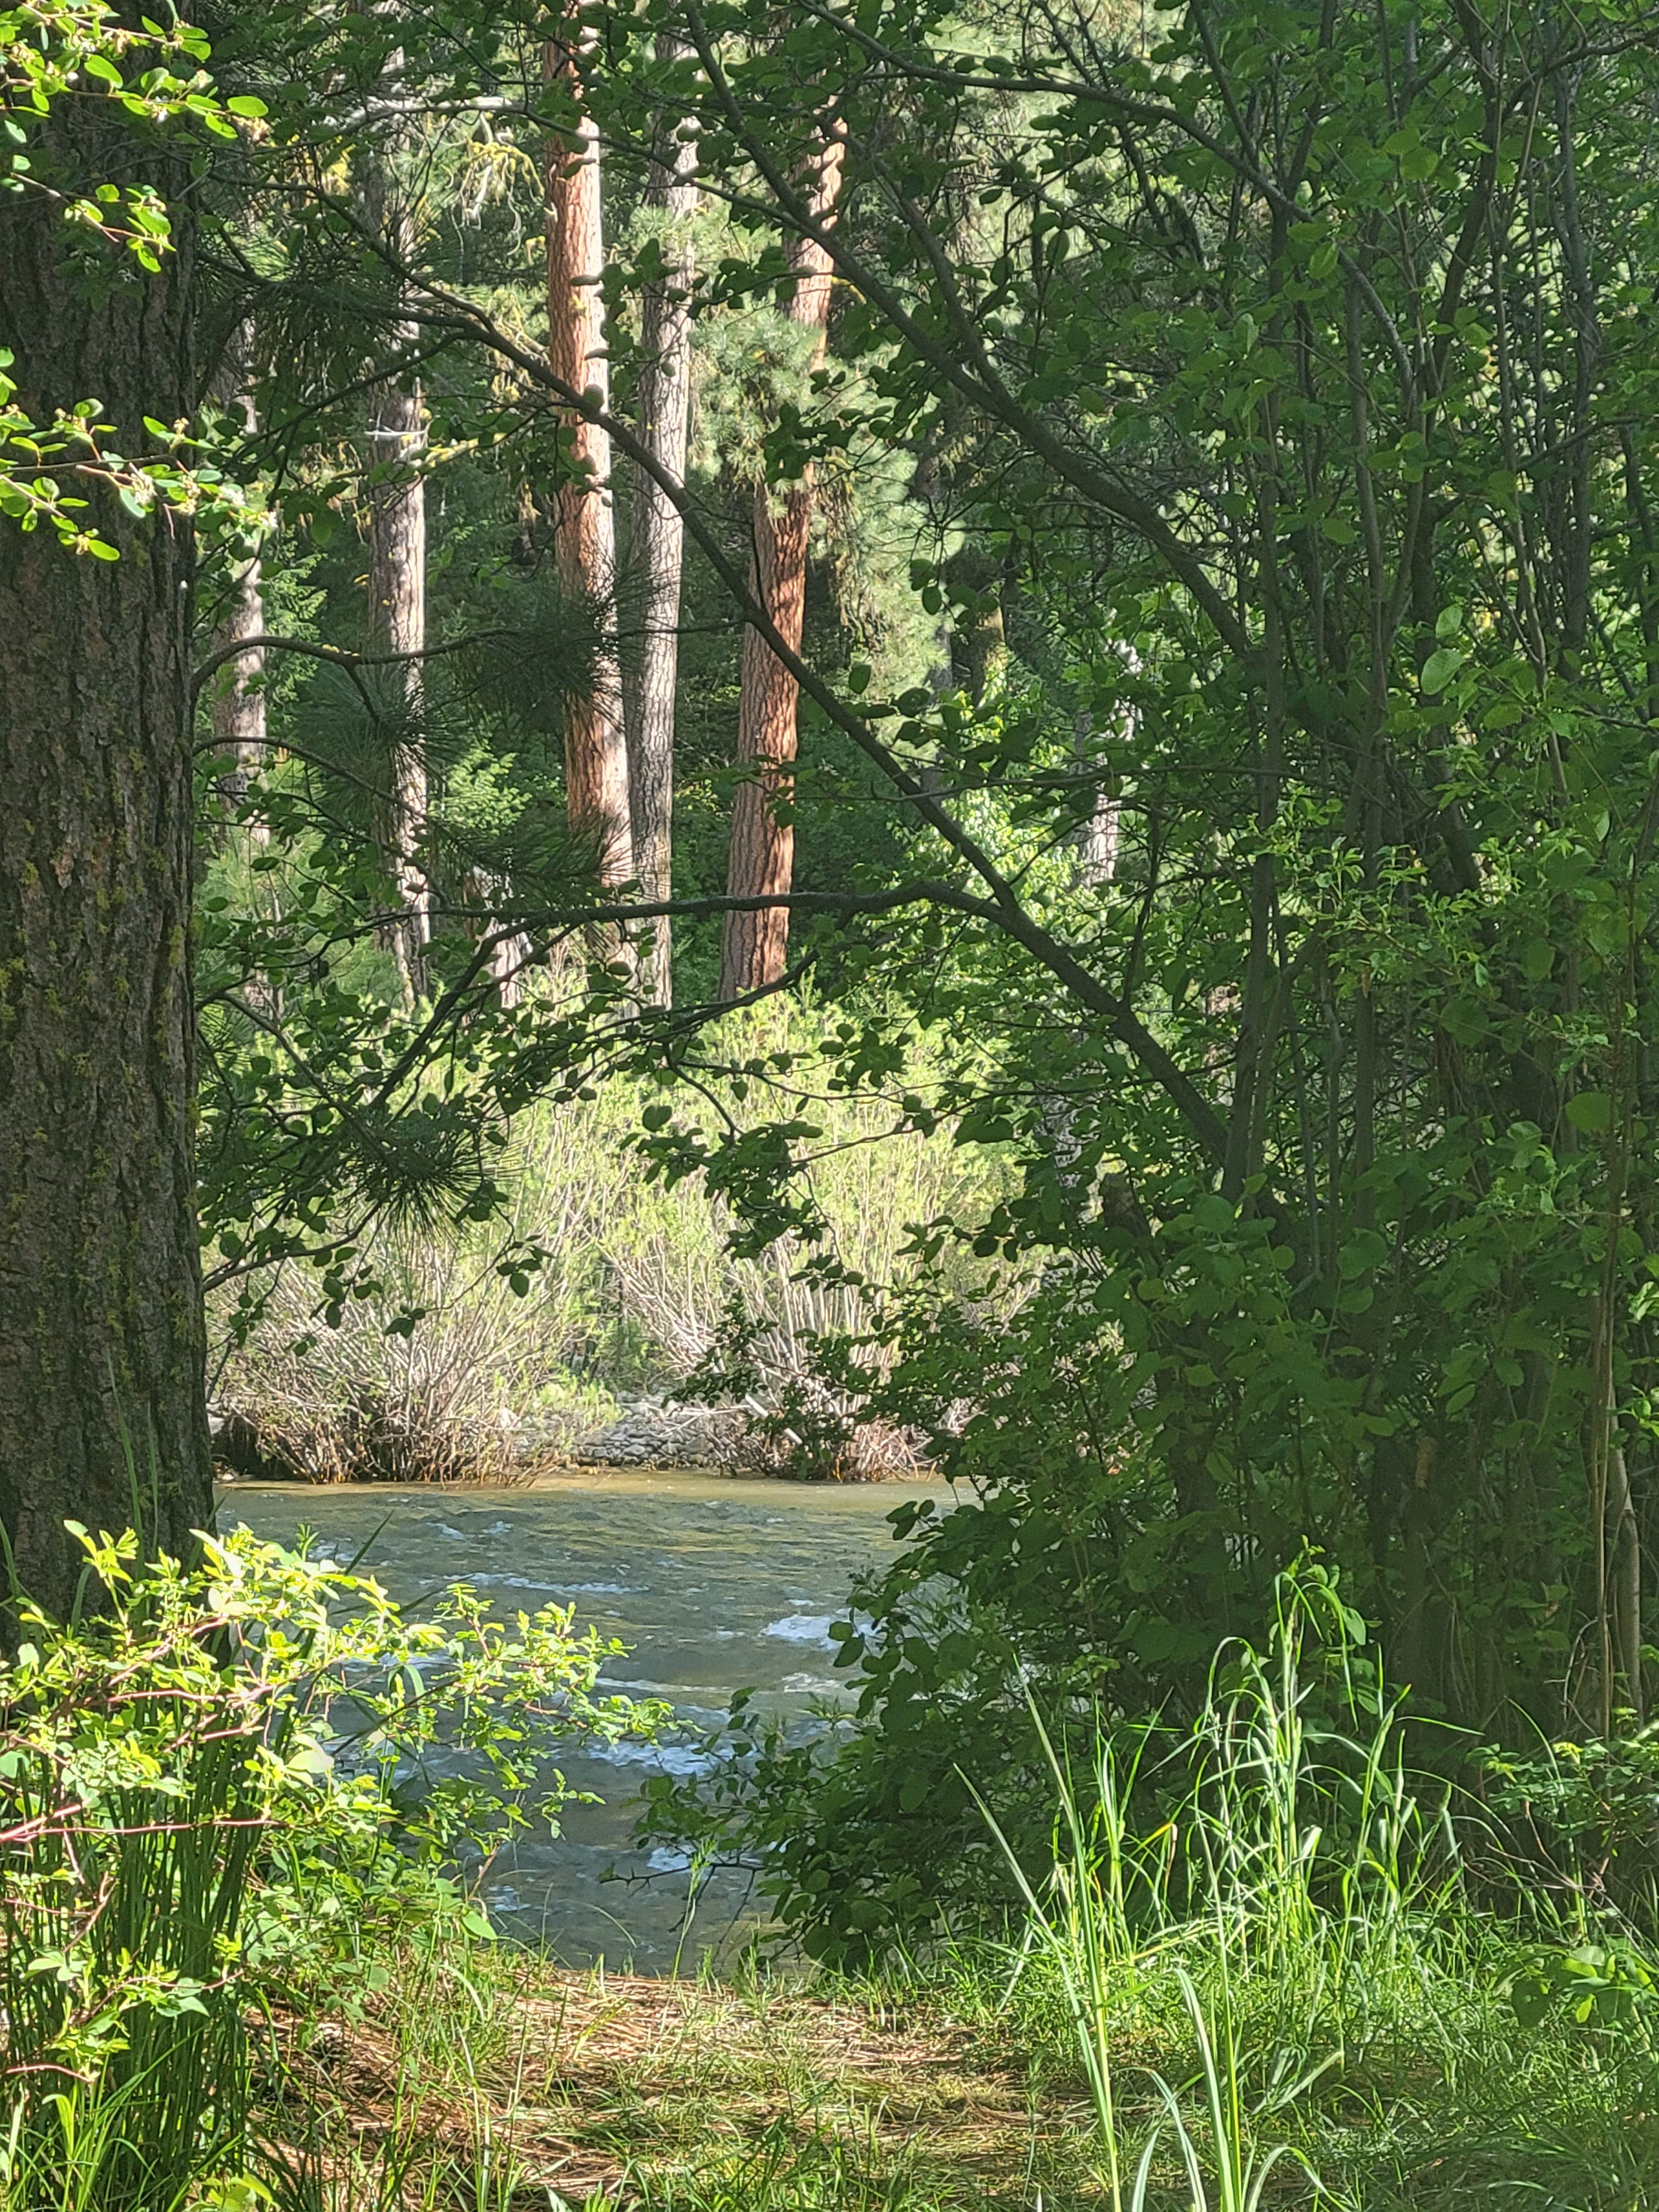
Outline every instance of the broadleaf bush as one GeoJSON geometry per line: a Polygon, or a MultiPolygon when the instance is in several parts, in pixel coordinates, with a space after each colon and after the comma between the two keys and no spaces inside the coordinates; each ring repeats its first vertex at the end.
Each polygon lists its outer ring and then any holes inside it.
{"type": "Polygon", "coordinates": [[[208,2179],[234,2178],[246,2149],[250,2018],[297,2001],[340,1965],[439,1920],[486,1934],[459,1873],[534,1818],[555,1823],[570,1793],[550,1759],[561,1741],[652,1734],[665,1717],[659,1705],[596,1693],[600,1667],[621,1649],[553,1607],[501,1624],[464,1586],[450,1589],[427,1619],[409,1619],[374,1579],[252,1537],[203,1538],[199,1563],[143,1559],[137,1539],[73,1530],[86,1556],[82,1594],[98,1601],[64,1623],[18,1600],[15,1643],[0,1666],[0,1990],[7,2029],[1,2133],[6,2212],[52,2203],[70,2164],[77,2164],[76,2206],[168,2212],[208,2179]]]}

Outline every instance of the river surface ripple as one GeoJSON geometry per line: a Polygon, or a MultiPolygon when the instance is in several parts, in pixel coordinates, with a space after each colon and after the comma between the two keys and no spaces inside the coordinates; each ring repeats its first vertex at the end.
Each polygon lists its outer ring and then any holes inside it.
{"type": "MultiPolygon", "coordinates": [[[[725,1480],[696,1474],[616,1471],[529,1488],[327,1487],[240,1485],[222,1493],[219,1524],[291,1545],[302,1525],[313,1532],[313,1549],[343,1564],[363,1551],[362,1567],[406,1604],[456,1581],[471,1583],[505,1616],[550,1603],[575,1605],[578,1620],[629,1644],[629,1657],[607,1662],[604,1680],[612,1688],[666,1698],[692,1726],[717,1723],[735,1689],[754,1686],[763,1706],[805,1725],[814,1698],[848,1696],[828,1635],[855,1574],[892,1556],[889,1516],[918,1493],[949,1501],[942,1487],[915,1485],[816,1486],[725,1480]]],[[[694,1754],[672,1743],[659,1753],[626,1745],[602,1755],[572,1753],[560,1761],[573,1788],[597,1792],[603,1803],[569,1808],[560,1838],[534,1829],[498,1858],[485,1875],[482,1892],[502,1932],[575,1965],[605,1962],[650,1973],[691,1970],[704,1952],[729,1954],[757,1923],[756,1905],[743,1878],[715,1874],[703,1885],[688,1936],[684,1932],[688,1874],[666,1854],[634,1851],[629,1838],[641,1779],[665,1765],[684,1772],[694,1754]]]]}

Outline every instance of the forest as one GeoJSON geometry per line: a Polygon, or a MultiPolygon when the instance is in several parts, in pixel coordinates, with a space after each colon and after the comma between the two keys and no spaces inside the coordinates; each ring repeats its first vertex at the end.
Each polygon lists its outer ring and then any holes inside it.
{"type": "Polygon", "coordinates": [[[0,0],[0,2212],[890,2211],[1659,2207],[1659,1750],[1651,1557],[1659,1519],[1659,10],[1639,0],[0,0]],[[720,1674],[721,1717],[629,1660],[632,1555],[595,1553],[602,1580],[538,1582],[538,1544],[586,1483],[685,1564],[723,1546],[796,1607],[749,1638],[821,1649],[827,1675],[720,1674]],[[635,1839],[604,1955],[573,1965],[491,1901],[619,1788],[635,1839]],[[498,1539],[473,1581],[380,1571],[430,1494],[498,1539]],[[632,1973],[627,1898],[659,1876],[684,1900],[672,1961],[632,1973]],[[823,1634],[776,1547],[838,1563],[823,1634]],[[744,1898],[741,1948],[692,1935],[703,1893],[744,1898]]]}

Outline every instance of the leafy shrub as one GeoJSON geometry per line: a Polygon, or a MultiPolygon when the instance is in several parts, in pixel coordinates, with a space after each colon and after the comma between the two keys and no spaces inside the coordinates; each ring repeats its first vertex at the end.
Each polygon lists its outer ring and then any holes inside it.
{"type": "MultiPolygon", "coordinates": [[[[656,1777],[648,1785],[643,1832],[752,1867],[787,1932],[811,1955],[839,1966],[923,1948],[944,1934],[998,1932],[1029,1904],[1027,1875],[1055,1852],[1055,1742],[1072,1790],[1067,1816],[1110,1848],[1120,1945],[1127,1950],[1224,1893],[1231,1912],[1248,1898],[1260,1945],[1303,1931],[1316,1913],[1359,1909],[1373,1885],[1392,1893],[1425,1881],[1438,1859],[1443,1833],[1407,1781],[1400,1705],[1387,1693],[1378,1656],[1330,1568],[1308,1557],[1276,1582],[1261,1644],[1231,1638],[1213,1655],[1194,1715],[1134,1719],[1085,1692],[1059,1695],[1008,1646],[1000,1698],[927,1711],[921,1698],[896,1711],[870,1696],[812,1740],[783,1729],[740,1695],[711,1771],[686,1781],[656,1777]]],[[[878,1682],[901,1667],[923,1670],[929,1650],[958,1668],[976,1655],[987,1682],[996,1646],[975,1647],[973,1622],[913,1612],[902,1620],[857,1613],[831,1628],[842,1665],[858,1662],[878,1682]]]]}
{"type": "Polygon", "coordinates": [[[1481,1759],[1486,1801],[1504,1823],[1513,1852],[1530,1857],[1550,1886],[1576,1904],[1596,1910],[1608,1907],[1639,1916],[1650,1929],[1659,1921],[1659,1896],[1655,1895],[1656,1866],[1659,1864],[1659,1724],[1650,1724],[1620,1739],[1556,1741],[1528,1756],[1492,1748],[1481,1759]]]}
{"type": "Polygon", "coordinates": [[[1635,2021],[1650,2028],[1659,2014],[1659,1978],[1651,1962],[1630,1946],[1583,1944],[1572,1948],[1543,1947],[1508,1979],[1508,1993],[1517,2020],[1523,2027],[1533,2028],[1557,2013],[1578,2027],[1620,2027],[1635,2021]]]}
{"type": "Polygon", "coordinates": [[[661,1709],[594,1694],[600,1666],[621,1647],[574,1631],[569,1613],[550,1607],[502,1627],[465,1588],[451,1590],[428,1621],[408,1621],[374,1582],[238,1534],[223,1544],[204,1540],[202,1565],[140,1564],[137,1540],[76,1531],[100,1607],[64,1626],[19,1602],[20,1642],[0,1666],[0,1980],[8,2033],[3,2076],[10,2113],[0,2127],[8,2212],[48,2204],[170,2212],[199,2180],[235,2172],[246,2146],[248,2011],[278,1994],[291,2000],[335,1954],[433,1915],[468,1916],[465,1895],[442,1871],[461,1853],[488,1850],[534,1814],[555,1819],[566,1789],[544,1757],[559,1737],[649,1730],[661,1709]],[[411,1794],[406,1782],[441,1744],[451,1771],[411,1794]]]}

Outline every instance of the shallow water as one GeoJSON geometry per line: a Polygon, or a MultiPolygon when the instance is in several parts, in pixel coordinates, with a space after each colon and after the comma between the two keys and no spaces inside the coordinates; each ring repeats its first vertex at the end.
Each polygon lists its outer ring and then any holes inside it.
{"type": "MultiPolygon", "coordinates": [[[[616,1688],[666,1698],[694,1725],[718,1722],[735,1689],[753,1686],[768,1709],[805,1721],[814,1698],[846,1696],[827,1631],[845,1606],[852,1576],[891,1554],[890,1513],[927,1486],[812,1486],[725,1480],[693,1474],[614,1472],[535,1489],[320,1488],[295,1486],[239,1486],[222,1496],[220,1521],[290,1545],[301,1525],[314,1532],[314,1548],[343,1563],[363,1551],[363,1566],[406,1603],[454,1581],[470,1582],[505,1612],[574,1602],[579,1621],[626,1641],[630,1656],[608,1663],[604,1680],[616,1688]]],[[[672,1744],[659,1753],[626,1745],[602,1756],[573,1753],[561,1761],[572,1787],[599,1793],[602,1805],[570,1807],[561,1838],[533,1831],[490,1868],[483,1893],[503,1931],[576,1965],[598,1960],[647,1972],[688,1968],[706,1951],[730,1954],[757,1925],[757,1907],[741,1876],[710,1875],[686,1930],[687,1873],[662,1853],[647,1861],[629,1845],[641,1780],[664,1764],[684,1772],[694,1754],[672,1744]]]]}

